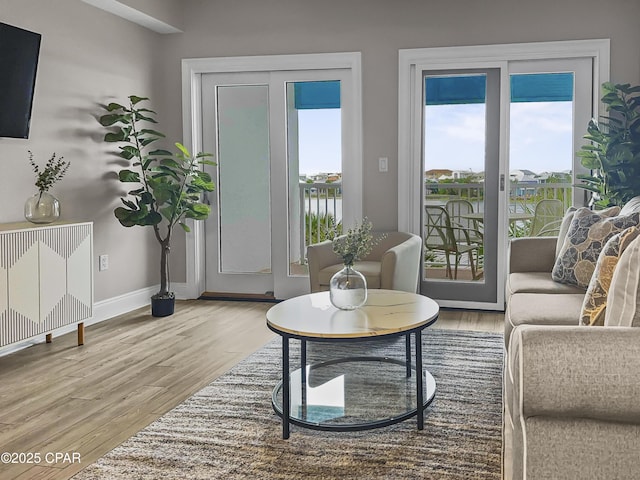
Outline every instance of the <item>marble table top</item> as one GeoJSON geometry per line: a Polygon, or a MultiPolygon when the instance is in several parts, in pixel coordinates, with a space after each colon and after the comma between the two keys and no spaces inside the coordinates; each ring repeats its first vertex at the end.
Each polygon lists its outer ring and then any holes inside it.
{"type": "Polygon", "coordinates": [[[266,316],[268,326],[278,333],[289,334],[310,339],[319,338],[360,338],[382,336],[406,332],[434,322],[439,312],[438,304],[430,298],[412,293],[391,290],[369,289],[367,301],[362,307],[349,311],[339,310],[330,303],[329,292],[320,292],[292,298],[284,301],[269,309],[266,316]]]}

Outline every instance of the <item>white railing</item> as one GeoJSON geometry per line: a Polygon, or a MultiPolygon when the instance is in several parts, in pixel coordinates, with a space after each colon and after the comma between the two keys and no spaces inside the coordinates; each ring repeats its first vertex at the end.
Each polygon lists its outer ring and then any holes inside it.
{"type": "MultiPolygon", "coordinates": [[[[313,182],[315,183],[299,183],[300,225],[299,239],[300,251],[300,264],[306,263],[306,247],[310,244],[319,242],[325,239],[326,234],[331,228],[331,217],[338,224],[342,218],[342,183],[313,182]]],[[[558,199],[562,201],[566,211],[572,202],[572,185],[568,183],[542,183],[538,184],[510,182],[509,208],[510,212],[527,212],[532,213],[536,202],[543,199],[558,199]]],[[[471,202],[476,212],[482,212],[484,208],[484,183],[427,183],[425,189],[425,203],[445,204],[448,199],[462,198],[471,202]]]]}
{"type": "MultiPolygon", "coordinates": [[[[509,211],[514,212],[530,211],[532,213],[536,202],[543,199],[558,199],[562,201],[565,210],[572,205],[572,185],[568,183],[542,183],[534,184],[530,183],[510,182],[509,211]]],[[[484,208],[484,183],[426,183],[425,188],[425,204],[444,204],[451,199],[464,199],[469,201],[477,212],[482,212],[484,208]]]]}
{"type": "Polygon", "coordinates": [[[328,231],[333,227],[332,220],[337,224],[342,220],[342,186],[340,182],[333,183],[299,183],[300,215],[300,225],[304,227],[300,229],[300,263],[306,263],[306,247],[310,244],[317,243],[324,240],[328,231]]]}

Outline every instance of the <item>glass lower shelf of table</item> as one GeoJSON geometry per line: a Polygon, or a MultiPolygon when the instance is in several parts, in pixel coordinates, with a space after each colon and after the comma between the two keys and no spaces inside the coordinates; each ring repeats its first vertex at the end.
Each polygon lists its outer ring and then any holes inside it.
{"type": "MultiPolygon", "coordinates": [[[[367,356],[335,359],[312,365],[307,365],[305,375],[300,368],[290,373],[291,395],[290,422],[303,427],[319,430],[351,431],[371,429],[391,425],[416,416],[416,373],[413,367],[408,378],[405,362],[392,358],[367,356]]],[[[436,390],[436,383],[429,371],[423,370],[424,401],[422,408],[426,408],[433,400],[436,390]]],[[[272,402],[275,412],[282,417],[282,380],[273,389],[272,402]]]]}

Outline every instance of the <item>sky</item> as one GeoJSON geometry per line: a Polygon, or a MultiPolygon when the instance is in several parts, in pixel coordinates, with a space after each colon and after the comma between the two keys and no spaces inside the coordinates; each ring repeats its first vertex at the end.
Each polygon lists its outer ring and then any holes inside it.
{"type": "MultiPolygon", "coordinates": [[[[530,103],[512,103],[510,114],[510,170],[526,169],[536,172],[570,170],[573,158],[572,147],[572,102],[532,102],[530,103]]],[[[443,168],[454,170],[471,170],[475,172],[484,171],[485,119],[484,104],[472,104],[470,105],[442,105],[425,107],[425,170],[443,168]]]]}
{"type": "MultiPolygon", "coordinates": [[[[511,103],[510,140],[510,170],[527,169],[536,172],[570,170],[574,155],[572,151],[572,102],[567,102],[511,103]]],[[[442,105],[425,107],[425,121],[427,128],[425,135],[426,170],[443,168],[458,170],[484,171],[484,105],[480,104],[465,105],[442,105]]],[[[299,110],[300,174],[341,171],[340,109],[326,109],[322,110],[299,110]]]]}
{"type": "Polygon", "coordinates": [[[330,173],[341,172],[341,109],[298,110],[299,147],[300,174],[314,174],[322,172],[330,173]]]}

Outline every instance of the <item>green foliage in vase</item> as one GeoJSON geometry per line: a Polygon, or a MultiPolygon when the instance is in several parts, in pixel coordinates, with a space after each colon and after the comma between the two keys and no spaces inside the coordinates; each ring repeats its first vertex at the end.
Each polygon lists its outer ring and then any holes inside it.
{"type": "Polygon", "coordinates": [[[352,266],[354,262],[361,259],[369,254],[373,248],[384,236],[374,240],[373,236],[371,233],[372,223],[365,217],[360,225],[347,230],[346,234],[342,235],[337,234],[335,228],[333,231],[332,249],[335,254],[342,258],[344,265],[348,266],[352,266]]]}
{"type": "Polygon", "coordinates": [[[168,257],[173,229],[179,224],[186,232],[190,231],[184,219],[203,220],[209,216],[211,208],[202,201],[203,193],[214,191],[214,184],[209,174],[201,168],[205,165],[216,165],[209,158],[211,154],[201,152],[193,156],[181,143],[175,143],[176,151],[172,152],[164,149],[151,149],[151,145],[166,136],[146,125],[156,123],[154,110],[139,106],[149,99],[145,97],[128,96],[128,105],[113,103],[102,107],[108,112],[99,118],[99,122],[110,130],[104,137],[105,142],[119,143],[119,157],[130,162],[129,167],[119,170],[118,177],[120,182],[132,185],[126,196],[121,199],[123,205],[113,210],[116,217],[124,227],[149,226],[153,228],[155,236],[161,247],[160,278],[160,291],[153,297],[164,298],[173,296],[169,291],[168,257]]]}
{"type": "Polygon", "coordinates": [[[64,157],[56,157],[56,153],[54,152],[45,165],[43,169],[35,162],[32,151],[28,151],[29,161],[36,176],[35,185],[38,189],[41,196],[43,192],[47,192],[55,183],[63,178],[71,163],[63,160],[64,157]]]}
{"type": "Polygon", "coordinates": [[[577,152],[583,166],[591,170],[591,175],[576,175],[582,182],[579,186],[593,192],[593,199],[597,206],[604,207],[612,205],[622,205],[635,196],[640,195],[640,86],[632,86],[628,84],[614,84],[607,82],[602,85],[603,96],[601,100],[606,106],[607,116],[602,116],[600,122],[594,119],[590,121],[584,138],[590,141],[577,152]]]}

